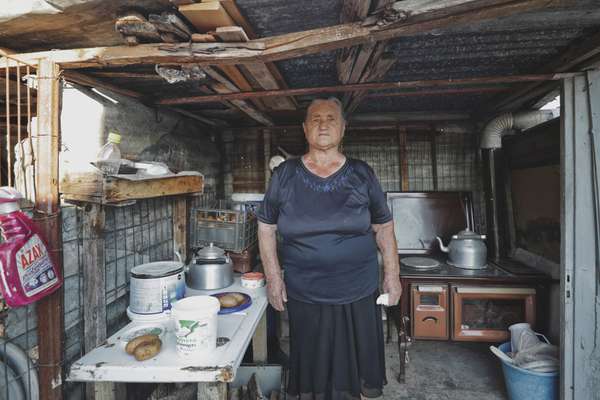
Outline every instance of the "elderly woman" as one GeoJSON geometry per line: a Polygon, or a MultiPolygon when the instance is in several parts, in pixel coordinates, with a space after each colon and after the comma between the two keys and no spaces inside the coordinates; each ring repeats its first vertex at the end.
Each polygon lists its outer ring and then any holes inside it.
{"type": "Polygon", "coordinates": [[[373,171],[365,162],[345,157],[339,149],[345,130],[345,123],[339,99],[314,100],[309,107],[303,126],[309,151],[300,158],[287,160],[275,169],[262,205],[258,212],[260,253],[266,275],[269,302],[277,311],[283,311],[287,302],[290,326],[290,349],[288,395],[302,399],[356,399],[380,396],[386,380],[381,309],[376,305],[379,283],[377,246],[383,254],[384,268],[383,290],[389,295],[389,305],[396,304],[401,296],[398,259],[392,219],[384,194],[373,171]],[[282,239],[277,250],[276,231],[282,239]]]}

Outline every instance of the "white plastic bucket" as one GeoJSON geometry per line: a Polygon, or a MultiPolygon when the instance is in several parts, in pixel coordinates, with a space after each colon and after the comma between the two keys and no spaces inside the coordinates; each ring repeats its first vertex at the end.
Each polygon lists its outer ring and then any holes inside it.
{"type": "Polygon", "coordinates": [[[179,300],[174,304],[171,310],[171,318],[173,322],[174,330],[176,338],[176,347],[178,355],[185,357],[192,357],[209,353],[216,349],[217,331],[217,315],[220,309],[220,304],[217,298],[210,296],[193,296],[179,300]]]}

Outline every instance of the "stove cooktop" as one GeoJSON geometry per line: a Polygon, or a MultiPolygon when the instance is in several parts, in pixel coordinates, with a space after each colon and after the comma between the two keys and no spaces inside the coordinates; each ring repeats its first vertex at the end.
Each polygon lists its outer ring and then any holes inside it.
{"type": "Polygon", "coordinates": [[[399,255],[400,261],[400,276],[430,276],[434,277],[439,276],[457,277],[494,278],[502,278],[513,277],[514,275],[505,271],[494,264],[490,263],[488,265],[485,269],[471,270],[459,268],[446,263],[447,257],[440,255],[416,255],[404,254],[399,255]],[[424,270],[407,266],[402,261],[403,258],[412,257],[416,257],[414,256],[430,258],[440,263],[438,268],[424,270]]]}

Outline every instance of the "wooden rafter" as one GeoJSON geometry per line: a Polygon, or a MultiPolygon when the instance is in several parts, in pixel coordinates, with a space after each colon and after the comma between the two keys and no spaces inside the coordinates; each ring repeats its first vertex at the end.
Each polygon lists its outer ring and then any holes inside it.
{"type": "Polygon", "coordinates": [[[158,100],[157,105],[172,105],[202,103],[237,100],[312,94],[323,93],[334,93],[377,90],[400,89],[440,88],[444,87],[478,85],[503,84],[530,82],[554,81],[573,76],[572,72],[559,74],[520,75],[512,76],[485,77],[453,79],[435,80],[400,81],[396,82],[379,82],[317,87],[265,91],[254,91],[209,95],[170,98],[158,100]]]}
{"type": "MultiPolygon", "coordinates": [[[[48,58],[60,64],[63,69],[143,64],[178,63],[198,63],[206,65],[235,64],[250,62],[268,62],[297,57],[375,41],[387,40],[475,22],[507,16],[537,9],[560,5],[563,0],[447,0],[434,2],[438,6],[432,8],[430,1],[420,10],[416,0],[396,2],[412,5],[409,14],[406,9],[394,9],[396,13],[378,25],[376,20],[365,23],[352,23],[259,39],[252,40],[246,43],[211,43],[151,44],[135,46],[121,46],[49,51],[34,53],[20,54],[13,57],[25,62],[34,62],[41,58],[48,58]]],[[[0,58],[0,66],[5,62],[5,58],[0,58]]]]}
{"type": "MultiPolygon", "coordinates": [[[[383,78],[387,72],[395,62],[395,57],[386,55],[385,51],[388,41],[381,41],[379,42],[367,43],[362,45],[340,50],[337,61],[338,71],[338,77],[341,83],[353,83],[377,81],[383,78]]],[[[342,10],[341,19],[342,22],[362,21],[367,17],[371,0],[345,0],[342,10]]],[[[343,97],[343,102],[346,114],[352,113],[358,106],[366,94],[366,92],[347,92],[343,97]]],[[[379,0],[376,12],[382,13],[392,4],[393,0],[379,0]]]]}
{"type": "MultiPolygon", "coordinates": [[[[239,89],[217,70],[211,67],[205,66],[203,68],[207,75],[217,82],[209,85],[211,89],[220,94],[235,93],[239,92],[239,89]]],[[[272,126],[274,124],[270,117],[257,109],[246,101],[237,99],[226,100],[253,119],[262,124],[268,126],[272,126]]]]}
{"type": "MultiPolygon", "coordinates": [[[[546,73],[550,71],[557,72],[562,72],[570,70],[581,70],[588,67],[587,63],[594,62],[600,54],[600,31],[583,40],[576,40],[562,53],[550,62],[545,64],[538,72],[542,74],[546,73]]],[[[491,106],[487,108],[487,114],[510,111],[514,111],[537,100],[533,107],[543,105],[545,100],[549,100],[550,96],[554,97],[557,93],[557,83],[547,82],[535,82],[524,86],[519,90],[502,97],[492,100],[491,106]]]]}
{"type": "MultiPolygon", "coordinates": [[[[74,71],[64,71],[63,77],[67,82],[71,82],[82,86],[100,89],[104,89],[121,95],[142,101],[145,96],[144,94],[118,86],[91,76],[74,71]]],[[[192,112],[173,107],[169,108],[173,111],[191,118],[210,126],[215,126],[220,124],[218,122],[198,115],[192,112]]]]}

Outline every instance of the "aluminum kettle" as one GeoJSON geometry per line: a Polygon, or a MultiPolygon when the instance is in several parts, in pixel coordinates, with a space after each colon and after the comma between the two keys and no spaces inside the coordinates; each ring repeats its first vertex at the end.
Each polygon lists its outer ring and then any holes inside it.
{"type": "Polygon", "coordinates": [[[438,235],[437,239],[443,252],[448,253],[448,263],[457,267],[467,269],[482,269],[487,267],[487,248],[485,242],[486,236],[478,234],[466,229],[453,236],[447,248],[443,243],[442,239],[438,235]]]}

